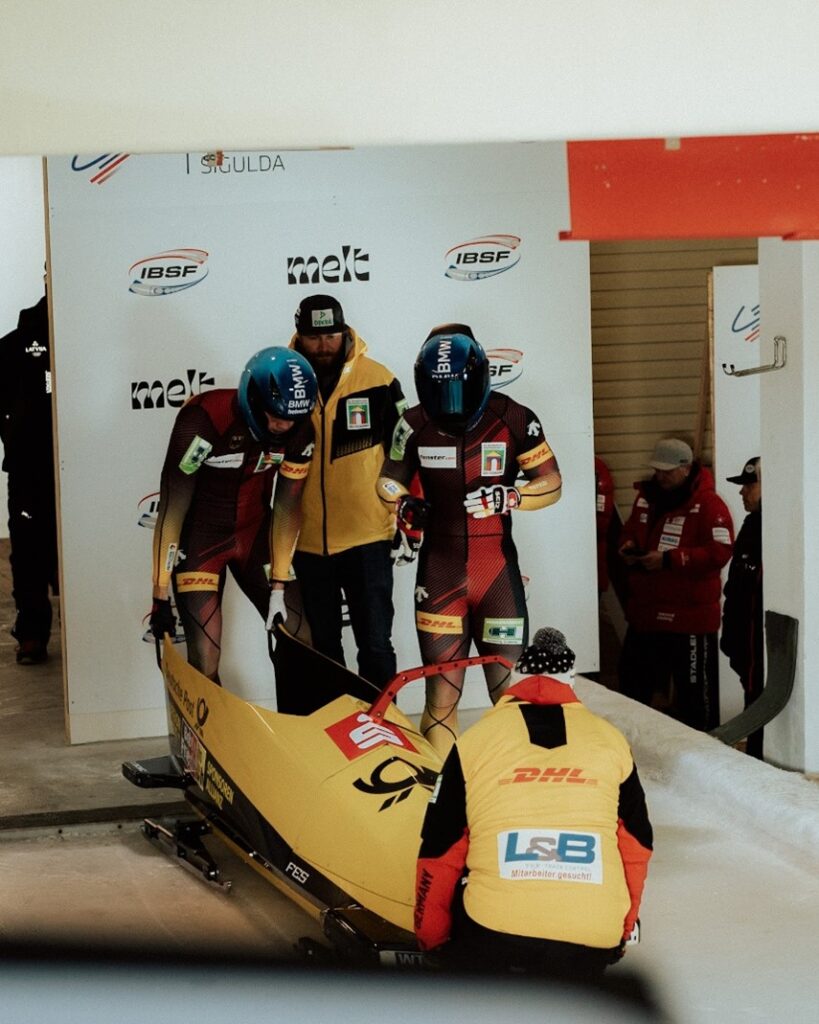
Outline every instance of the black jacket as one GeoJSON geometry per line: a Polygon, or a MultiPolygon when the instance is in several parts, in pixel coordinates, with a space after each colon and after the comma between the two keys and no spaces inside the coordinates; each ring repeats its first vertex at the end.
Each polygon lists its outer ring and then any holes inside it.
{"type": "Polygon", "coordinates": [[[51,404],[51,381],[47,301],[45,295],[35,306],[21,311],[17,328],[0,340],[0,436],[4,449],[3,469],[10,472],[22,466],[50,456],[52,447],[51,404]]]}
{"type": "Polygon", "coordinates": [[[720,647],[729,658],[732,669],[739,675],[744,687],[758,691],[762,685],[764,636],[763,628],[762,558],[761,509],[747,515],[736,539],[727,581],[724,590],[725,596],[720,647]],[[755,677],[759,685],[750,687],[755,677]]]}

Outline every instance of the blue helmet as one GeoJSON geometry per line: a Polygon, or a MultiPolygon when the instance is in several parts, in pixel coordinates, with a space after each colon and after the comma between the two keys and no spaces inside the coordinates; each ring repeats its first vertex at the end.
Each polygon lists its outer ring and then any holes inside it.
{"type": "Polygon", "coordinates": [[[461,324],[447,324],[432,331],[423,345],[415,362],[415,380],[417,393],[421,406],[434,423],[449,433],[460,434],[472,428],[477,422],[486,407],[490,392],[489,360],[484,350],[474,337],[470,328],[461,324]]]}
{"type": "Polygon", "coordinates": [[[317,394],[317,383],[314,371],[304,356],[294,350],[283,347],[270,347],[257,352],[247,363],[241,376],[238,388],[238,404],[252,434],[257,441],[270,442],[275,437],[268,429],[266,413],[283,420],[296,420],[309,415],[315,405],[317,394]]]}

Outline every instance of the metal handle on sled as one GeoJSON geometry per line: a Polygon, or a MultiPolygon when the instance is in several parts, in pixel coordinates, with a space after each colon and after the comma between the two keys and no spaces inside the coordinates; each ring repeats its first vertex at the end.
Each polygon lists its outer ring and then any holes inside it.
{"type": "Polygon", "coordinates": [[[511,670],[514,666],[508,659],[500,655],[493,654],[462,659],[426,666],[422,666],[399,673],[387,684],[371,707],[369,712],[370,718],[383,719],[387,709],[399,691],[407,684],[417,679],[443,673],[449,670],[459,670],[474,666],[492,663],[499,663],[511,670]]]}

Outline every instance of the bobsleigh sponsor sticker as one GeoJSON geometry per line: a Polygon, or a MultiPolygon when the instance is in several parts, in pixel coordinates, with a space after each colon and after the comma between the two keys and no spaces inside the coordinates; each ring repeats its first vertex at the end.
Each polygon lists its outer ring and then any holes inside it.
{"type": "Polygon", "coordinates": [[[507,447],[506,442],[501,442],[493,443],[483,442],[481,445],[481,476],[498,476],[504,473],[506,465],[506,455],[507,447]]]}
{"type": "Polygon", "coordinates": [[[662,551],[671,550],[680,546],[681,537],[664,533],[662,533],[657,550],[662,551]]]}
{"type": "Polygon", "coordinates": [[[603,869],[599,834],[562,831],[547,829],[519,829],[512,831],[505,831],[498,834],[498,863],[501,877],[514,880],[540,880],[603,884],[603,869]]]}
{"type": "Polygon", "coordinates": [[[725,527],[714,527],[712,530],[712,536],[715,541],[722,544],[729,544],[731,543],[729,530],[725,527]]]}
{"type": "Polygon", "coordinates": [[[259,456],[257,463],[254,469],[254,474],[266,471],[272,467],[280,465],[284,458],[284,452],[262,452],[259,456]]]}
{"type": "Polygon", "coordinates": [[[221,455],[208,457],[204,464],[212,468],[223,469],[231,469],[238,468],[242,465],[244,458],[244,454],[240,452],[228,453],[221,455]]]}
{"type": "Polygon", "coordinates": [[[434,469],[453,469],[457,467],[457,452],[455,447],[443,446],[419,446],[418,452],[419,462],[422,467],[434,469]]]}
{"type": "Polygon", "coordinates": [[[523,643],[524,629],[524,618],[518,618],[504,619],[500,618],[485,618],[482,637],[484,642],[502,645],[514,645],[523,643]]]}
{"type": "Polygon", "coordinates": [[[369,398],[365,397],[361,398],[350,398],[346,400],[346,422],[348,430],[361,430],[370,429],[371,425],[369,398]]]}
{"type": "Polygon", "coordinates": [[[396,425],[393,434],[390,453],[390,458],[395,461],[401,461],[405,456],[407,442],[413,431],[402,415],[396,425]]]}
{"type": "Polygon", "coordinates": [[[406,738],[398,727],[382,720],[377,721],[365,713],[361,712],[347,717],[324,730],[328,735],[350,761],[371,750],[385,744],[390,744],[406,750],[417,752],[412,743],[406,738]]]}
{"type": "Polygon", "coordinates": [[[197,471],[212,450],[212,444],[206,441],[198,435],[196,435],[180,461],[179,466],[180,470],[189,475],[197,471]]]}
{"type": "Polygon", "coordinates": [[[664,525],[663,532],[667,534],[681,535],[683,530],[683,524],[673,520],[668,520],[664,525]]]}

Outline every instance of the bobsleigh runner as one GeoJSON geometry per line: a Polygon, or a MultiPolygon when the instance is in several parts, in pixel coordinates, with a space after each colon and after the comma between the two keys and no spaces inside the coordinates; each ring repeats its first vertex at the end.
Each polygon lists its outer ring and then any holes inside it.
{"type": "Polygon", "coordinates": [[[382,691],[294,638],[278,625],[275,654],[278,712],[259,707],[218,686],[189,665],[165,638],[162,661],[169,722],[170,756],[122,764],[124,777],[139,787],[181,789],[195,816],[168,824],[146,818],[142,828],[145,835],[215,887],[230,888],[201,839],[211,832],[318,921],[334,950],[350,959],[418,967],[424,962],[413,935],[415,869],[423,817],[442,764],[440,757],[393,701],[398,690],[414,679],[450,668],[505,660],[495,655],[400,672],[382,691]]]}

